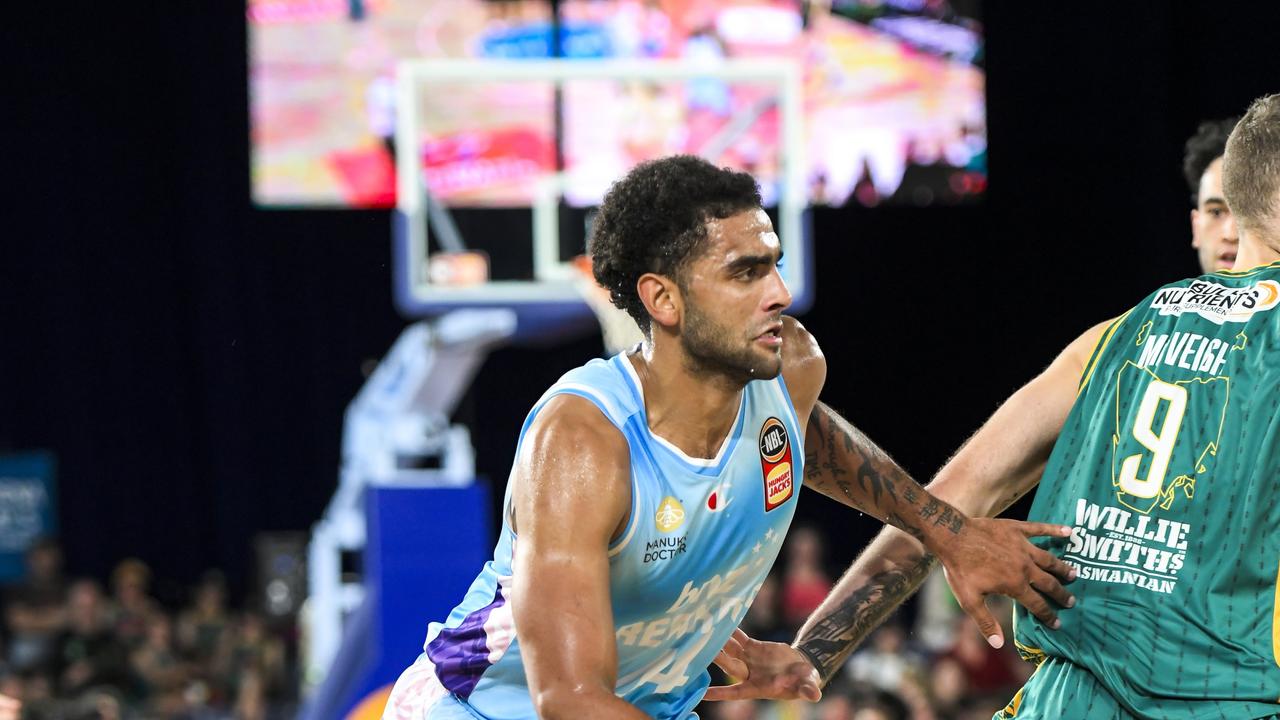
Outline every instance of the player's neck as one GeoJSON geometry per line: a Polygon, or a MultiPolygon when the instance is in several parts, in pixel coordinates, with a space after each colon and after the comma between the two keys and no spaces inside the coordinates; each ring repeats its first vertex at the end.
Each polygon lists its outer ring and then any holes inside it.
{"type": "Polygon", "coordinates": [[[686,366],[684,357],[677,347],[667,347],[661,342],[646,341],[639,352],[628,356],[640,379],[643,391],[645,410],[651,432],[671,443],[691,457],[708,458],[715,456],[736,420],[741,401],[743,385],[723,378],[693,372],[686,366]]]}
{"type": "Polygon", "coordinates": [[[1270,238],[1241,228],[1238,253],[1235,264],[1232,269],[1236,271],[1244,271],[1280,260],[1280,238],[1270,238]]]}

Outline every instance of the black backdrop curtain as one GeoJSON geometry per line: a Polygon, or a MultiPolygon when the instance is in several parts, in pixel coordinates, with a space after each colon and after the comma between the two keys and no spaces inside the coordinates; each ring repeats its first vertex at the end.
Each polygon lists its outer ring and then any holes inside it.
{"type": "MultiPolygon", "coordinates": [[[[389,219],[386,212],[256,210],[249,201],[246,37],[242,6],[234,3],[44,3],[13,10],[6,33],[6,224],[0,237],[0,451],[48,447],[58,455],[62,526],[72,572],[102,576],[124,555],[138,555],[169,581],[188,584],[206,567],[223,567],[241,592],[251,569],[250,535],[259,530],[305,530],[318,516],[336,483],[342,410],[362,382],[361,363],[381,355],[406,323],[391,307],[389,219]]],[[[1091,324],[1117,314],[1155,285],[1195,271],[1180,164],[1182,143],[1200,119],[1240,113],[1252,97],[1280,89],[1272,36],[1280,11],[1246,3],[1010,3],[986,2],[991,191],[984,206],[962,208],[817,210],[818,297],[805,322],[822,343],[832,366],[825,396],[923,479],[1011,392],[1044,366],[1061,346],[1091,324]]],[[[472,424],[483,474],[504,481],[521,418],[549,381],[599,350],[598,336],[548,347],[505,349],[492,356],[458,414],[472,424]]],[[[870,520],[830,536],[834,564],[844,563],[875,529],[870,520]]],[[[800,521],[834,527],[845,511],[815,496],[802,503],[800,521]]]]}

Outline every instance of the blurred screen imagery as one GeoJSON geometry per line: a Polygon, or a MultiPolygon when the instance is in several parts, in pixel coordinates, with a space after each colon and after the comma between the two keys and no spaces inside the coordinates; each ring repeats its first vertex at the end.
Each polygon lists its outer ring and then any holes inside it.
{"type": "MultiPolygon", "coordinates": [[[[532,0],[249,0],[253,200],[262,206],[389,207],[395,205],[395,67],[401,59],[664,59],[711,65],[726,58],[787,59],[800,63],[803,80],[803,131],[809,201],[816,205],[951,205],[975,202],[986,188],[986,117],[982,36],[977,3],[916,1],[811,3],[715,0],[563,0],[556,18],[549,3],[532,0]]],[[[566,173],[565,201],[582,207],[597,204],[612,181],[638,162],[675,153],[700,153],[719,165],[750,171],[760,182],[767,205],[777,195],[781,150],[776,86],[708,77],[674,82],[577,80],[564,83],[558,96],[552,82],[473,82],[424,85],[416,95],[422,135],[415,153],[431,193],[454,206],[529,206],[540,182],[560,169],[566,173]]]]}

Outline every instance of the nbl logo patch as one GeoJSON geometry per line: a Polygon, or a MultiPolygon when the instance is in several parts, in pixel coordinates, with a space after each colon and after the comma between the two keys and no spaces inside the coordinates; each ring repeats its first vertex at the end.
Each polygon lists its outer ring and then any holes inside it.
{"type": "Polygon", "coordinates": [[[759,436],[759,446],[764,486],[765,512],[770,511],[782,505],[792,496],[794,484],[793,480],[791,448],[786,428],[777,418],[770,417],[762,425],[759,436]]]}

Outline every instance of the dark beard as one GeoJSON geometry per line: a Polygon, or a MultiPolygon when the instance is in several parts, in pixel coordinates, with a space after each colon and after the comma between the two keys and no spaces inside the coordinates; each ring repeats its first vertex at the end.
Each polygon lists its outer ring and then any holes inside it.
{"type": "Polygon", "coordinates": [[[781,357],[771,361],[754,352],[752,346],[735,342],[730,332],[716,325],[691,305],[686,315],[684,327],[681,334],[681,345],[694,373],[701,375],[720,375],[739,385],[743,385],[752,380],[771,380],[781,373],[781,357]]]}

